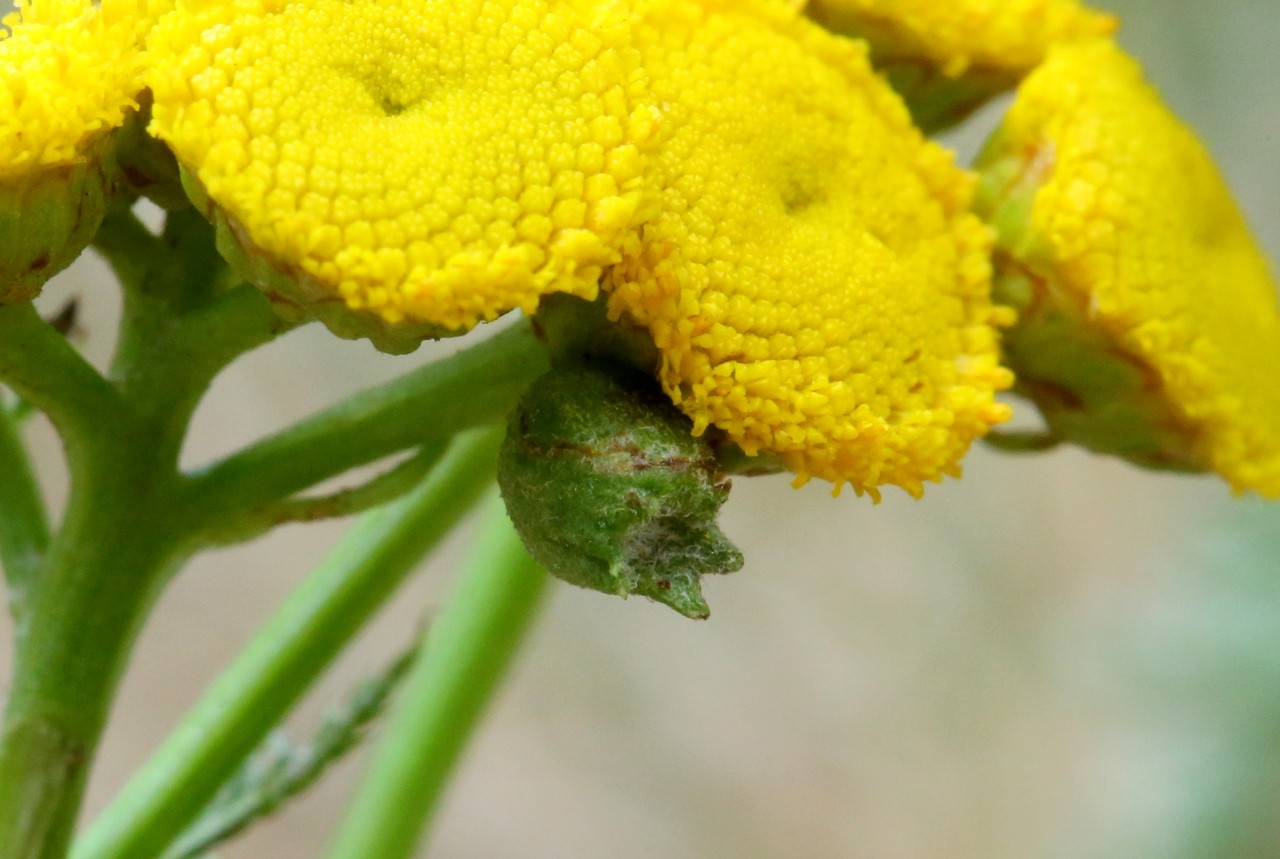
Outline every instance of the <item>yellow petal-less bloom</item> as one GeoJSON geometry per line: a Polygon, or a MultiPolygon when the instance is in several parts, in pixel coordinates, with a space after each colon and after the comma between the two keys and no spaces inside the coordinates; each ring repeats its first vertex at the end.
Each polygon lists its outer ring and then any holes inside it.
{"type": "Polygon", "coordinates": [[[102,133],[120,124],[128,110],[134,107],[141,69],[134,23],[109,5],[101,11],[89,0],[25,0],[3,22],[8,31],[0,28],[0,181],[12,182],[17,176],[50,167],[63,167],[85,161],[85,151],[101,139],[102,133]]]}
{"type": "Polygon", "coordinates": [[[4,19],[0,32],[0,303],[30,299],[50,276],[68,264],[86,246],[104,211],[111,134],[136,104],[141,68],[136,20],[110,1],[100,9],[88,0],[26,0],[4,19]]]}
{"type": "Polygon", "coordinates": [[[1280,497],[1280,325],[1275,282],[1218,170],[1192,131],[1173,116],[1143,78],[1140,67],[1110,41],[1059,48],[1023,84],[1003,126],[984,153],[984,202],[1001,229],[1005,291],[1026,308],[1018,328],[1010,332],[1011,356],[1022,387],[1037,398],[1053,430],[1092,447],[1154,464],[1217,471],[1235,488],[1280,497]]]}
{"type": "Polygon", "coordinates": [[[1009,88],[1040,62],[1051,45],[1110,34],[1117,25],[1113,17],[1090,10],[1077,0],[811,0],[807,13],[833,31],[869,40],[874,58],[912,105],[917,118],[929,125],[942,125],[960,117],[992,95],[1009,88]]]}
{"type": "Polygon", "coordinates": [[[914,129],[900,100],[872,70],[860,45],[828,34],[780,2],[660,0],[648,5],[635,37],[669,131],[653,161],[650,181],[662,189],[660,213],[628,247],[626,261],[609,272],[610,309],[647,327],[662,355],[661,380],[672,399],[694,420],[696,432],[714,424],[749,452],[775,451],[802,480],[812,475],[875,494],[880,485],[895,484],[918,496],[924,481],[959,472],[957,462],[972,441],[1008,415],[992,398],[1011,378],[997,363],[996,316],[989,299],[989,230],[968,212],[973,179],[914,129]]]}
{"type": "Polygon", "coordinates": [[[307,302],[340,302],[392,325],[422,323],[461,330],[514,308],[533,309],[541,296],[557,291],[592,298],[603,268],[619,258],[619,247],[642,219],[644,158],[655,132],[656,111],[643,102],[643,82],[618,3],[580,0],[422,0],[286,2],[282,0],[190,1],[162,21],[149,40],[155,101],[152,131],[166,141],[240,239],[291,276],[307,302]]]}

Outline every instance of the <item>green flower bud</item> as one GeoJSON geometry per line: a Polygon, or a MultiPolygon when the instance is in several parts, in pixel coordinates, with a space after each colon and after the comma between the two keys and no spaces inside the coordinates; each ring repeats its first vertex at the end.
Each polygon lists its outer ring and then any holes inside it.
{"type": "Polygon", "coordinates": [[[708,444],[691,435],[691,424],[646,376],[576,367],[553,370],[533,384],[513,417],[499,459],[499,481],[509,514],[531,554],[554,575],[579,586],[625,597],[638,593],[692,618],[706,618],[710,611],[700,589],[700,576],[737,571],[744,558],[716,526],[716,516],[730,489],[708,444]]]}
{"type": "Polygon", "coordinates": [[[70,264],[90,242],[106,212],[107,178],[100,146],[95,156],[73,164],[52,166],[0,183],[0,305],[30,300],[38,294],[46,281],[70,264]]]}

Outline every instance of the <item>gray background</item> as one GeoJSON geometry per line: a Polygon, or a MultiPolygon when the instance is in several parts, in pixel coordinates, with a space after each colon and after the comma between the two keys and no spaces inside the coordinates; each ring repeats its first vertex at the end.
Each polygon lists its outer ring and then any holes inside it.
{"type": "MultiPolygon", "coordinates": [[[[558,587],[514,676],[468,754],[425,855],[459,859],[872,857],[876,859],[999,857],[1247,857],[1280,852],[1280,507],[1235,498],[1215,479],[1154,475],[1075,451],[1013,459],[974,449],[963,480],[930,487],[922,503],[891,491],[879,507],[851,494],[833,500],[820,484],[795,492],[784,477],[737,481],[723,524],[748,557],[742,573],[708,584],[714,619],[692,624],[657,606],[558,587]]],[[[1280,259],[1280,4],[1272,0],[1126,0],[1110,4],[1125,19],[1124,37],[1168,99],[1211,143],[1272,259],[1280,259]]],[[[201,557],[169,590],[144,634],[92,783],[88,808],[98,810],[339,533],[337,524],[288,528],[252,546],[201,557]]],[[[225,374],[199,413],[187,459],[198,464],[429,356],[394,359],[306,328],[248,358],[225,374]]],[[[405,592],[292,720],[303,729],[363,674],[400,648],[439,603],[463,544],[455,540],[405,592]]],[[[304,800],[220,854],[227,859],[317,858],[365,759],[356,754],[304,800]]],[[[58,280],[41,302],[52,309],[74,294],[85,302],[81,342],[97,360],[108,352],[117,304],[99,266],[86,258],[58,280]]],[[[61,498],[56,440],[41,426],[35,434],[42,472],[61,498]]],[[[981,135],[974,130],[954,142],[969,153],[981,135]]]]}

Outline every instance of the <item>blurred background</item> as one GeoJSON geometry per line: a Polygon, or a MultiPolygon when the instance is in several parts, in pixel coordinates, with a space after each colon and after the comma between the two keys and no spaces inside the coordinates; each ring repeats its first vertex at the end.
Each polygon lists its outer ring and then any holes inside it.
{"type": "MultiPolygon", "coordinates": [[[[966,460],[964,479],[930,487],[923,502],[892,491],[878,507],[849,493],[835,500],[818,483],[796,492],[783,477],[737,480],[722,525],[748,557],[742,572],[707,584],[713,619],[697,624],[640,599],[625,602],[558,585],[515,671],[471,746],[424,855],[449,859],[608,857],[612,859],[928,858],[1195,859],[1280,856],[1280,506],[1233,498],[1219,480],[1151,474],[1072,450],[1015,458],[976,448],[966,460]]],[[[1112,0],[1126,42],[1179,113],[1197,128],[1212,147],[1273,260],[1280,261],[1280,8],[1275,0],[1112,0]]],[[[340,533],[341,523],[290,527],[248,547],[202,556],[169,589],[140,643],[90,788],[89,812],[99,810],[340,533]]],[[[196,465],[458,344],[392,359],[310,327],[254,354],[222,376],[199,414],[187,459],[196,465]]],[[[439,604],[465,547],[465,533],[438,554],[290,721],[305,734],[332,702],[406,645],[439,604]]],[[[357,752],[307,797],[218,854],[225,859],[317,858],[366,759],[357,752]]],[[[74,296],[82,301],[80,342],[95,359],[108,354],[118,307],[102,267],[86,257],[41,299],[50,311],[74,296]]],[[[63,482],[56,439],[41,425],[33,439],[56,504],[63,482]]],[[[972,154],[991,116],[950,140],[972,154]]]]}

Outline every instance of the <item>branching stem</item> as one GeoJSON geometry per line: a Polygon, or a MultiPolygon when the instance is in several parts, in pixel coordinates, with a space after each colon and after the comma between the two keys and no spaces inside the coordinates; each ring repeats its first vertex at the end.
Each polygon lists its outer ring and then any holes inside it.
{"type": "Polygon", "coordinates": [[[73,859],[136,859],[158,855],[200,812],[221,786],[420,561],[448,532],[492,480],[500,432],[490,429],[459,440],[420,488],[399,501],[364,516],[215,683],[169,739],[94,824],[73,852],[73,859]]]}

